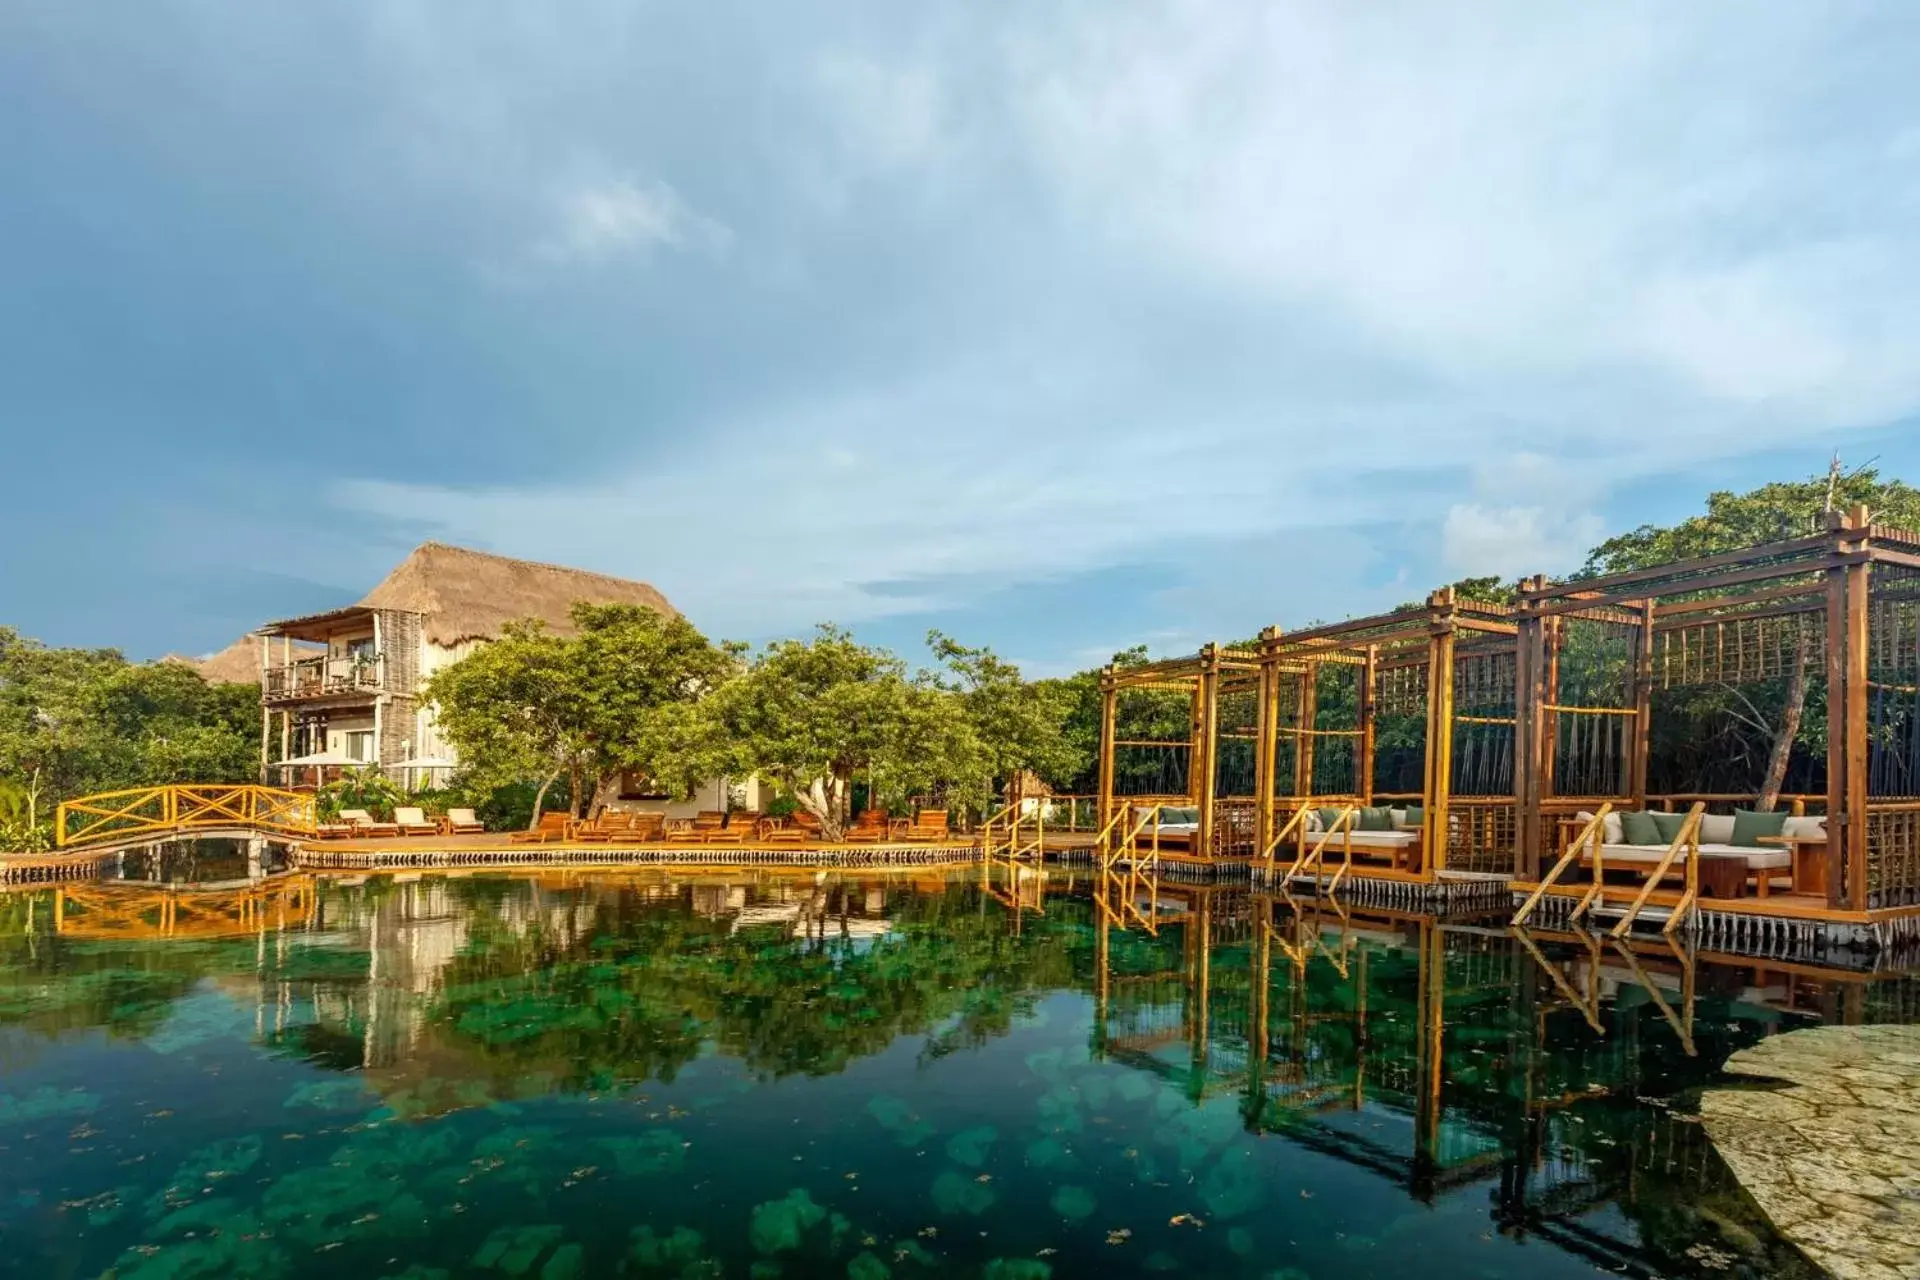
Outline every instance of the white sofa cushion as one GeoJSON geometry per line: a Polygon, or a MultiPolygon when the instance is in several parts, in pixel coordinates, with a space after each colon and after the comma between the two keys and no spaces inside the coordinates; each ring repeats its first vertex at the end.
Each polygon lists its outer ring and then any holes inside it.
{"type": "MultiPolygon", "coordinates": [[[[1353,847],[1396,848],[1408,847],[1419,840],[1419,833],[1411,831],[1352,831],[1350,836],[1353,847]]],[[[1328,849],[1340,848],[1348,833],[1342,832],[1332,837],[1328,842],[1328,849]]]]}
{"type": "MultiPolygon", "coordinates": [[[[1770,869],[1785,868],[1791,866],[1791,855],[1784,849],[1776,848],[1756,849],[1727,845],[1711,845],[1704,843],[1699,847],[1703,857],[1733,857],[1743,859],[1750,869],[1770,869]]],[[[1656,864],[1665,857],[1665,846],[1646,846],[1608,843],[1602,846],[1602,858],[1604,863],[1656,864]]],[[[1676,856],[1672,865],[1677,868],[1683,866],[1687,855],[1684,850],[1676,856]]]]}
{"type": "Polygon", "coordinates": [[[1722,815],[1708,814],[1702,816],[1699,832],[1699,838],[1702,844],[1729,844],[1733,835],[1734,821],[1733,815],[1722,815]]]}
{"type": "Polygon", "coordinates": [[[1825,816],[1789,816],[1786,820],[1783,831],[1785,837],[1804,840],[1824,840],[1826,837],[1825,816]]]}

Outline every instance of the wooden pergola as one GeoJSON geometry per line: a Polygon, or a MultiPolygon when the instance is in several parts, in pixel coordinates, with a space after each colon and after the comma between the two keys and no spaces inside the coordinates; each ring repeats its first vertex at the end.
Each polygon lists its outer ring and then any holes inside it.
{"type": "MultiPolygon", "coordinates": [[[[1825,866],[1795,890],[1809,905],[1862,921],[1870,913],[1920,906],[1920,535],[1872,524],[1865,509],[1829,515],[1825,528],[1804,536],[1645,569],[1554,584],[1537,577],[1526,582],[1517,608],[1516,769],[1518,804],[1516,876],[1533,883],[1560,852],[1560,818],[1607,803],[1618,809],[1752,803],[1753,794],[1650,794],[1649,750],[1662,697],[1682,690],[1738,689],[1766,682],[1803,681],[1808,719],[1825,714],[1825,758],[1803,763],[1812,794],[1789,799],[1796,808],[1825,811],[1825,866]]],[[[1721,909],[1749,909],[1737,899],[1714,904],[1721,909]]]]}
{"type": "Polygon", "coordinates": [[[1421,855],[1407,874],[1428,882],[1450,867],[1503,874],[1511,870],[1515,795],[1512,785],[1515,624],[1506,606],[1459,599],[1450,587],[1434,593],[1423,607],[1287,633],[1269,627],[1252,648],[1207,647],[1192,656],[1102,672],[1100,799],[1103,826],[1122,805],[1185,805],[1198,811],[1192,854],[1209,859],[1263,857],[1301,809],[1399,803],[1423,808],[1421,855]]]}

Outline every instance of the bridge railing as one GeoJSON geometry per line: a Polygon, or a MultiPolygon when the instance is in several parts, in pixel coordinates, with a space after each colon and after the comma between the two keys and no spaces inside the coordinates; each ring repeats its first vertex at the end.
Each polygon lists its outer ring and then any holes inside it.
{"type": "Polygon", "coordinates": [[[203,830],[246,828],[266,834],[309,836],[315,833],[316,815],[313,796],[254,784],[172,784],[95,794],[62,802],[56,811],[56,846],[65,849],[203,830]]]}

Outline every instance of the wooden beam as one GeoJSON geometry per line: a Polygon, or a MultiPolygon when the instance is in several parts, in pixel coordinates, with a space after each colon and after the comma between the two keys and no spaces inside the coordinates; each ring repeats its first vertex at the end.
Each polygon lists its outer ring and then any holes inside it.
{"type": "Polygon", "coordinates": [[[1653,653],[1657,606],[1653,600],[1646,600],[1642,606],[1643,615],[1635,646],[1633,679],[1634,717],[1632,752],[1629,769],[1628,789],[1643,805],[1647,791],[1650,748],[1653,677],[1653,653]]]}
{"type": "Polygon", "coordinates": [[[1454,589],[1444,588],[1429,599],[1429,672],[1428,676],[1423,847],[1424,874],[1435,874],[1446,869],[1450,829],[1454,712],[1454,589]]]}
{"type": "Polygon", "coordinates": [[[1376,747],[1375,722],[1379,654],[1376,646],[1369,646],[1366,652],[1366,661],[1361,670],[1359,708],[1360,735],[1356,763],[1356,788],[1368,805],[1372,804],[1376,747]]]}
{"type": "Polygon", "coordinates": [[[1113,668],[1109,666],[1101,672],[1100,754],[1098,764],[1098,801],[1099,827],[1104,828],[1113,818],[1115,711],[1117,692],[1113,678],[1113,668]]]}
{"type": "MultiPolygon", "coordinates": [[[[1536,603],[1580,598],[1589,603],[1635,598],[1619,594],[1620,588],[1705,572],[1727,566],[1752,563],[1762,559],[1776,560],[1827,549],[1832,545],[1833,536],[1829,531],[1804,537],[1757,545],[1743,549],[1553,586],[1546,585],[1544,579],[1534,579],[1542,584],[1528,592],[1536,603]]],[[[1698,583],[1640,591],[1639,596],[1670,594],[1703,589],[1698,583]]],[[[1792,570],[1785,566],[1774,566],[1773,571],[1779,577],[1792,570]]]]}

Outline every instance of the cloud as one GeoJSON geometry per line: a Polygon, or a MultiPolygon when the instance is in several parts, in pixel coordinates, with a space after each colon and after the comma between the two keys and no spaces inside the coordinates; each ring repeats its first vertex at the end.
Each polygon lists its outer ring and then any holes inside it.
{"type": "Polygon", "coordinates": [[[723,251],[733,238],[727,227],[692,210],[672,187],[660,181],[621,179],[583,183],[569,188],[556,200],[555,227],[535,245],[536,256],[561,263],[592,263],[620,255],[643,255],[655,249],[723,251]]]}
{"type": "Polygon", "coordinates": [[[1605,527],[1678,514],[1641,505],[1702,493],[1770,449],[1829,450],[1920,413],[1919,129],[1920,14],[1641,0],[1582,6],[1152,0],[1136,4],[649,6],[606,0],[475,24],[436,4],[263,11],[223,0],[166,0],[137,34],[80,6],[28,0],[0,55],[27,127],[0,136],[25,209],[2,253],[18,298],[58,300],[8,329],[22,355],[0,374],[0,411],[46,425],[22,445],[44,467],[77,441],[141,460],[58,511],[8,509],[24,535],[57,516],[161,568],[186,544],[202,579],[249,562],[361,589],[407,540],[429,533],[654,580],[715,631],[755,637],[831,617],[909,632],[922,615],[1040,662],[1132,634],[1169,644],[1372,610],[1459,574],[1570,568],[1605,527]],[[335,509],[290,541],[225,536],[230,493],[286,494],[287,471],[271,439],[379,440],[380,448],[307,448],[300,473],[335,509]],[[170,493],[167,521],[125,515],[156,484],[170,493]],[[108,233],[73,209],[136,209],[108,233]],[[154,446],[171,424],[194,434],[191,454],[154,446]]]}

